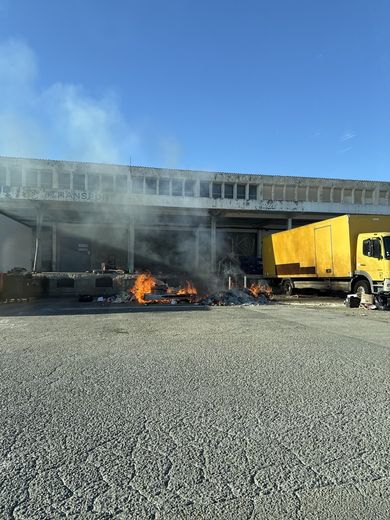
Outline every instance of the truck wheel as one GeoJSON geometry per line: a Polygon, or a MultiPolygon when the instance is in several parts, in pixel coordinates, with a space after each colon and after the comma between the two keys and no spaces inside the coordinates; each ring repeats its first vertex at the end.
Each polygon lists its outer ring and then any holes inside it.
{"type": "Polygon", "coordinates": [[[284,280],[282,283],[282,290],[285,295],[290,296],[293,294],[294,288],[293,282],[290,280],[284,280]]]}
{"type": "Polygon", "coordinates": [[[362,294],[371,294],[371,288],[369,283],[367,280],[361,279],[363,280],[358,280],[354,285],[354,291],[360,298],[362,294]]]}

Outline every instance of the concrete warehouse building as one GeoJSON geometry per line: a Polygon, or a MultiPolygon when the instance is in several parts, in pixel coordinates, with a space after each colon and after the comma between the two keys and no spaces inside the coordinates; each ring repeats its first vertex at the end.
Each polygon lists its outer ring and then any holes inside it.
{"type": "Polygon", "coordinates": [[[212,172],[73,162],[1,157],[0,164],[0,272],[19,266],[39,271],[68,272],[100,269],[102,263],[131,271],[149,269],[155,272],[182,270],[204,272],[219,272],[228,258],[239,258],[243,271],[255,273],[262,257],[261,240],[265,234],[346,213],[357,214],[390,214],[390,183],[380,182],[212,172]]]}

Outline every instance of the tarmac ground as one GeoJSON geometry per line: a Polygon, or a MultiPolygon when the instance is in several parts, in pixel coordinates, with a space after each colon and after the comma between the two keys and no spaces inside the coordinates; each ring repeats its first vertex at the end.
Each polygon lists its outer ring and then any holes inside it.
{"type": "Polygon", "coordinates": [[[36,303],[0,305],[0,518],[6,520],[106,519],[314,520],[388,520],[390,516],[390,467],[389,362],[390,312],[345,308],[340,300],[285,300],[275,304],[253,307],[212,308],[175,306],[167,309],[152,307],[136,312],[130,309],[45,301],[36,303]]]}

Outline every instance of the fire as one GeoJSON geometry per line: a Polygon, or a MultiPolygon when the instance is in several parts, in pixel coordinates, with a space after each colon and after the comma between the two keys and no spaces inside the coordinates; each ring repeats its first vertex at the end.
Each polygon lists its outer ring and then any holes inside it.
{"type": "Polygon", "coordinates": [[[186,281],[186,285],[184,288],[180,288],[177,292],[178,295],[186,294],[197,295],[197,290],[191,281],[186,281]]]}
{"type": "Polygon", "coordinates": [[[269,297],[272,293],[272,289],[270,286],[266,285],[259,284],[254,282],[255,283],[252,283],[249,289],[252,294],[257,298],[260,294],[263,294],[269,297]]]}
{"type": "Polygon", "coordinates": [[[192,282],[187,281],[185,286],[177,290],[171,287],[167,287],[164,283],[158,280],[150,273],[146,272],[138,275],[131,291],[139,304],[149,304],[153,303],[166,304],[177,303],[175,297],[177,296],[180,301],[194,302],[197,291],[192,282]],[[152,296],[147,297],[145,296],[151,293],[156,293],[154,297],[152,296]]]}
{"type": "Polygon", "coordinates": [[[138,303],[146,303],[146,300],[144,298],[145,294],[153,292],[154,287],[158,284],[156,280],[150,273],[142,273],[136,278],[135,283],[132,289],[132,293],[133,293],[138,303]]]}

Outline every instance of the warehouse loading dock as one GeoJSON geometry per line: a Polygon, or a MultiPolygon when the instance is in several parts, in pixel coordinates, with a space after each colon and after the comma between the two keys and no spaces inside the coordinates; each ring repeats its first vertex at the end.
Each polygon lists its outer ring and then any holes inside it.
{"type": "MultiPolygon", "coordinates": [[[[258,174],[239,174],[102,164],[1,157],[0,162],[0,210],[2,214],[32,229],[34,243],[30,248],[31,261],[26,268],[41,271],[79,271],[99,269],[102,262],[115,265],[131,272],[137,269],[149,269],[157,272],[188,263],[191,268],[217,274],[221,263],[232,254],[242,259],[241,268],[248,273],[253,272],[253,265],[262,258],[261,243],[265,235],[345,213],[372,214],[387,214],[390,206],[390,183],[295,177],[258,174]]],[[[18,265],[14,264],[0,269],[4,271],[18,265]]]]}

